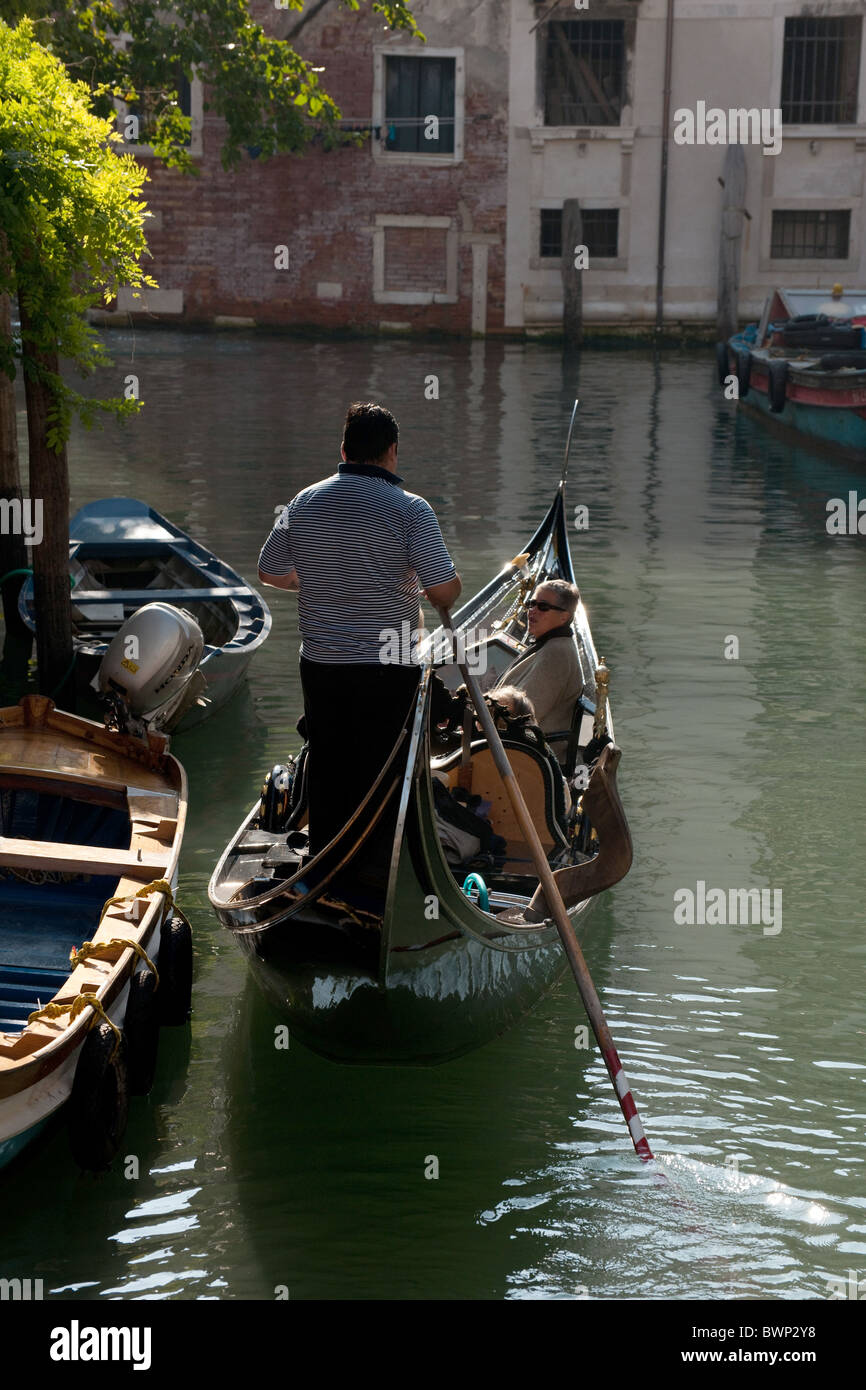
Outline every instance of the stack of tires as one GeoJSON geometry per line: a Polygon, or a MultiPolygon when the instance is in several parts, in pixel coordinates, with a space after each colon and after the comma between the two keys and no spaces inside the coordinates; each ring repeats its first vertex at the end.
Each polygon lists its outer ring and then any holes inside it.
{"type": "Polygon", "coordinates": [[[160,1026],[185,1024],[190,1014],[192,981],[192,940],[188,924],[181,917],[173,917],[162,928],[157,964],[159,982],[150,967],[141,964],[132,975],[119,1046],[115,1030],[103,1021],[92,1026],[80,1051],[71,1094],[67,1107],[70,1144],[75,1161],[85,1170],[101,1171],[109,1167],[118,1150],[126,1127],[129,1095],[146,1095],[152,1088],[155,1073],[160,1026]]]}

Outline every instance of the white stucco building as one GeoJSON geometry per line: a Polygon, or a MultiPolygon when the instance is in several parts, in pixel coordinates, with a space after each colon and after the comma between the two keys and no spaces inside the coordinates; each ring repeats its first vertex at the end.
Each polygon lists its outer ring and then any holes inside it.
{"type": "Polygon", "coordinates": [[[744,144],[746,174],[739,305],[740,318],[758,316],[768,289],[777,283],[797,287],[866,286],[866,231],[863,208],[866,166],[866,7],[864,0],[645,0],[510,0],[509,119],[506,244],[505,329],[553,330],[562,322],[561,209],[567,197],[580,200],[590,264],[582,273],[586,325],[645,330],[656,322],[666,69],[670,78],[663,306],[665,328],[715,324],[726,143],[708,143],[724,133],[713,110],[765,113],[765,136],[775,115],[781,120],[779,153],[764,154],[761,143],[744,144]],[[697,118],[696,144],[676,143],[674,129],[686,135],[684,109],[697,118]]]}

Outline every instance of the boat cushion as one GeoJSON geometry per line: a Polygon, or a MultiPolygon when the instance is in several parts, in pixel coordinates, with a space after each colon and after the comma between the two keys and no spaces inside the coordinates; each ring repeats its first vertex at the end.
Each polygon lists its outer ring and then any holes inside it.
{"type": "MultiPolygon", "coordinates": [[[[503,745],[545,852],[549,855],[568,844],[563,824],[565,817],[564,779],[559,771],[554,772],[555,761],[531,745],[505,739],[503,745]]],[[[488,818],[496,834],[502,836],[508,844],[508,860],[513,863],[524,862],[531,864],[532,858],[490,750],[484,740],[471,744],[471,791],[492,804],[488,818]]],[[[432,761],[432,771],[446,774],[449,786],[460,785],[461,749],[432,761]]]]}

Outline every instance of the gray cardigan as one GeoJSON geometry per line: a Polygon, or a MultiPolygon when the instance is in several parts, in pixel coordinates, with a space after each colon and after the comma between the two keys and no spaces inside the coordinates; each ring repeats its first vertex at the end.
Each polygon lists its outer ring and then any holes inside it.
{"type": "Polygon", "coordinates": [[[515,686],[524,692],[534,705],[537,723],[546,734],[569,729],[576,700],[583,690],[583,681],[576,649],[569,629],[562,635],[548,638],[509,667],[500,679],[499,686],[515,686]]]}

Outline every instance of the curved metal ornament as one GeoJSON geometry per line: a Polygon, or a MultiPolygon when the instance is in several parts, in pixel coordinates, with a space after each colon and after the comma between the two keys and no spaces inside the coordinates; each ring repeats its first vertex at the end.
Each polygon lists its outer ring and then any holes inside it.
{"type": "Polygon", "coordinates": [[[419,686],[405,773],[402,785],[390,865],[386,903],[386,923],[394,901],[395,887],[411,792],[415,776],[419,750],[423,745],[432,668],[427,664],[422,671],[419,686]]]}
{"type": "Polygon", "coordinates": [[[566,480],[568,471],[570,449],[577,413],[579,403],[579,399],[575,398],[573,406],[566,444],[563,466],[560,481],[560,490],[564,490],[566,480]]]}

